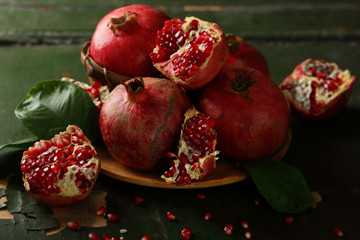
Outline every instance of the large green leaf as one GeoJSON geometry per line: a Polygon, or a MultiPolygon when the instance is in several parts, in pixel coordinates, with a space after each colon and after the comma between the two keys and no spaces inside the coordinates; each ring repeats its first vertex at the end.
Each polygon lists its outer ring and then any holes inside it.
{"type": "Polygon", "coordinates": [[[57,80],[38,82],[29,92],[25,98],[20,103],[15,110],[15,114],[30,131],[39,138],[49,139],[58,133],[65,130],[68,125],[78,125],[91,140],[94,142],[99,135],[98,118],[99,113],[88,94],[80,87],[71,83],[57,80]]]}
{"type": "Polygon", "coordinates": [[[312,196],[308,186],[301,172],[297,169],[283,162],[270,159],[263,159],[251,162],[244,164],[244,165],[258,189],[273,209],[280,212],[291,213],[301,213],[314,204],[312,196]]]}

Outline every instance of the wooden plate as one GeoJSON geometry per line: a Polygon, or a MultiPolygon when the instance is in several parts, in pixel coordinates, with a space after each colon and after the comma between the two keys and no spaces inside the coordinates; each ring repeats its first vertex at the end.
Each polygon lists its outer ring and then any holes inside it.
{"type": "MultiPolygon", "coordinates": [[[[144,186],[161,188],[184,189],[188,189],[205,188],[225,185],[245,180],[249,177],[244,169],[237,167],[230,161],[226,159],[218,159],[216,164],[216,169],[199,181],[186,185],[179,186],[175,184],[168,184],[160,177],[163,172],[149,172],[141,171],[127,167],[116,161],[112,157],[104,146],[97,146],[96,149],[101,160],[101,173],[102,173],[115,179],[130,183],[144,186]]],[[[291,130],[289,130],[287,138],[280,150],[272,158],[279,160],[283,158],[289,147],[291,142],[291,130]]]]}

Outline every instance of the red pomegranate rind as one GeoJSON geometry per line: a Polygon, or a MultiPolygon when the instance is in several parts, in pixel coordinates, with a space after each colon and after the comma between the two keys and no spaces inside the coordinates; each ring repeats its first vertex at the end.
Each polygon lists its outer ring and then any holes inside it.
{"type": "Polygon", "coordinates": [[[65,77],[64,77],[60,80],[70,82],[74,84],[79,86],[85,90],[91,98],[93,102],[99,111],[100,111],[103,104],[105,100],[108,96],[110,94],[110,90],[108,86],[107,85],[103,85],[98,81],[94,81],[94,82],[91,86],[85,83],[77,81],[71,78],[65,77]]]}
{"type": "Polygon", "coordinates": [[[198,89],[209,83],[219,72],[225,63],[229,53],[223,32],[217,24],[208,22],[194,17],[187,17],[183,20],[176,18],[165,22],[163,29],[157,33],[156,46],[151,54],[151,59],[154,65],[160,72],[173,81],[186,89],[198,89]]]}
{"type": "Polygon", "coordinates": [[[100,162],[96,152],[90,141],[79,127],[75,125],[69,125],[65,131],[56,135],[50,140],[40,140],[23,153],[21,164],[21,171],[23,175],[24,186],[28,192],[34,199],[51,206],[62,206],[74,204],[86,198],[90,192],[98,176],[100,168],[100,162]]]}
{"type": "Polygon", "coordinates": [[[230,50],[230,54],[223,68],[219,74],[222,74],[230,69],[239,69],[250,68],[255,69],[263,73],[271,80],[271,76],[266,59],[260,52],[260,51],[250,44],[243,39],[239,37],[232,34],[227,34],[225,37],[230,50]]]}
{"type": "Polygon", "coordinates": [[[280,85],[281,89],[291,105],[294,115],[307,120],[326,120],[342,110],[347,102],[351,94],[351,90],[356,76],[352,76],[349,70],[341,70],[336,63],[332,63],[321,60],[307,59],[296,67],[291,75],[286,78],[280,85]]]}
{"type": "Polygon", "coordinates": [[[157,9],[150,6],[139,4],[135,4],[122,7],[114,10],[110,12],[100,20],[95,30],[91,41],[90,50],[90,54],[94,61],[108,70],[120,74],[132,77],[139,76],[157,76],[158,72],[153,66],[149,56],[155,46],[156,38],[156,32],[162,28],[166,20],[170,19],[167,15],[157,9]]]}
{"type": "Polygon", "coordinates": [[[185,117],[180,136],[178,151],[178,155],[169,153],[169,157],[174,159],[170,161],[170,169],[165,172],[161,177],[168,183],[176,183],[179,185],[188,184],[201,179],[216,167],[216,162],[219,151],[216,151],[216,133],[214,129],[215,121],[211,118],[199,112],[193,107],[185,113],[185,117]]]}

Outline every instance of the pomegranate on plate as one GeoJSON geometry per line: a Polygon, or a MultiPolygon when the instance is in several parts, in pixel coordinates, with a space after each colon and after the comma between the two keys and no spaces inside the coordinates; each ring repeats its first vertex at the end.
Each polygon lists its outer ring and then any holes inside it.
{"type": "Polygon", "coordinates": [[[172,159],[170,162],[171,167],[161,176],[167,183],[176,183],[179,185],[188,184],[201,179],[216,167],[217,154],[219,153],[216,149],[216,131],[214,130],[215,120],[199,112],[193,107],[185,112],[185,117],[180,136],[177,156],[176,154],[170,153],[166,154],[172,159]]]}
{"type": "Polygon", "coordinates": [[[29,194],[38,201],[51,206],[61,206],[74,204],[86,198],[91,191],[98,176],[100,168],[100,161],[95,150],[90,141],[79,127],[75,125],[69,125],[65,131],[56,135],[50,140],[40,140],[23,153],[21,164],[21,170],[23,177],[24,185],[29,194]]]}
{"type": "Polygon", "coordinates": [[[335,63],[331,63],[324,60],[312,59],[309,58],[297,66],[292,73],[279,86],[287,98],[292,108],[294,115],[309,120],[323,120],[331,117],[343,109],[350,96],[355,77],[351,75],[349,70],[343,70],[335,63]]]}
{"type": "Polygon", "coordinates": [[[216,123],[218,149],[226,156],[239,162],[249,160],[257,159],[269,156],[275,153],[282,145],[286,139],[290,124],[290,109],[289,104],[277,85],[261,72],[253,69],[232,69],[220,75],[210,84],[204,89],[199,98],[198,107],[199,111],[213,118],[216,123]]]}
{"type": "Polygon", "coordinates": [[[229,54],[228,49],[223,32],[217,24],[208,22],[194,17],[187,17],[183,20],[177,18],[166,21],[162,30],[157,32],[156,46],[151,54],[151,59],[155,67],[168,78],[186,89],[198,89],[204,86],[214,79],[224,65],[229,54]]]}
{"type": "Polygon", "coordinates": [[[137,169],[146,170],[154,170],[162,168],[167,164],[166,153],[176,148],[176,142],[180,133],[182,123],[184,114],[192,105],[188,97],[184,91],[174,83],[167,79],[145,77],[143,78],[134,78],[123,84],[116,87],[105,101],[100,113],[99,123],[104,142],[109,152],[113,158],[123,164],[137,169]]]}
{"type": "Polygon", "coordinates": [[[262,72],[271,80],[271,77],[267,62],[263,55],[253,46],[241,38],[232,34],[227,34],[225,37],[230,50],[230,54],[225,65],[219,74],[226,72],[230,69],[252,68],[262,72]]]}
{"type": "Polygon", "coordinates": [[[74,80],[74,79],[66,77],[64,77],[60,80],[70,82],[74,84],[79,86],[85,90],[91,98],[93,102],[99,111],[100,111],[104,101],[110,93],[110,89],[107,85],[103,85],[98,81],[94,81],[92,85],[91,86],[88,84],[74,80]]]}
{"type": "MultiPolygon", "coordinates": [[[[139,4],[135,4],[122,7],[114,10],[110,12],[100,20],[95,30],[90,44],[89,55],[94,61],[107,71],[111,71],[121,75],[125,75],[129,78],[136,76],[158,76],[157,71],[153,66],[149,56],[153,49],[156,43],[156,34],[163,26],[165,21],[170,19],[166,14],[150,6],[139,4]]],[[[116,86],[120,82],[115,82],[107,78],[107,73],[103,72],[105,79],[99,79],[105,84],[107,80],[111,81],[112,87],[116,86]]]]}

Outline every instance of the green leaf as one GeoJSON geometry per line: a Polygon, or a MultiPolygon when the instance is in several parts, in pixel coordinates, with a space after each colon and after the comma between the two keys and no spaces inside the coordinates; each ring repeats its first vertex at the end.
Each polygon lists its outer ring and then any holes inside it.
{"type": "Polygon", "coordinates": [[[9,148],[10,148],[22,150],[26,149],[32,145],[35,144],[33,143],[39,139],[36,137],[30,137],[32,138],[28,138],[17,141],[11,143],[5,144],[0,146],[0,152],[2,149],[9,148]]]}
{"type": "Polygon", "coordinates": [[[25,98],[21,101],[15,110],[16,117],[35,135],[39,138],[45,139],[49,139],[58,133],[65,130],[68,125],[78,125],[84,132],[87,137],[94,142],[99,135],[99,129],[98,122],[99,112],[86,92],[80,87],[69,82],[54,80],[37,83],[29,92],[25,98]]]}
{"type": "Polygon", "coordinates": [[[280,161],[269,159],[262,159],[244,164],[244,166],[248,171],[251,177],[258,189],[273,209],[280,212],[289,213],[301,213],[314,204],[313,199],[308,186],[301,172],[297,169],[280,161]]]}

